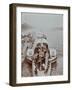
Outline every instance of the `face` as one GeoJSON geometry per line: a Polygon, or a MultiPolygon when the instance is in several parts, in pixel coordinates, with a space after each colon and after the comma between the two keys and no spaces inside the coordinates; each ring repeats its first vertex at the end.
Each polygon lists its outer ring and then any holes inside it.
{"type": "Polygon", "coordinates": [[[38,55],[36,56],[40,59],[45,58],[46,54],[48,51],[48,45],[45,43],[38,43],[35,49],[34,53],[38,55]]]}
{"type": "Polygon", "coordinates": [[[32,48],[32,37],[28,36],[25,36],[24,38],[24,42],[28,48],[32,48]]]}

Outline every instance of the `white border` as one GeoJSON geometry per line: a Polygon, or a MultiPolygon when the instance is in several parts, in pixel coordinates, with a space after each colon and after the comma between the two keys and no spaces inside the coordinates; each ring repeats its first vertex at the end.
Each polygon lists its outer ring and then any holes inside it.
{"type": "Polygon", "coordinates": [[[16,38],[17,39],[16,46],[17,44],[16,53],[16,83],[27,83],[42,82],[50,82],[53,81],[51,82],[56,81],[62,81],[66,80],[64,81],[68,80],[68,47],[67,49],[68,45],[68,11],[67,10],[57,9],[49,9],[37,8],[33,8],[23,7],[25,8],[21,7],[17,7],[16,10],[16,18],[17,22],[16,20],[17,24],[16,26],[17,30],[16,28],[17,33],[16,38]],[[27,12],[40,13],[44,13],[59,14],[63,14],[63,75],[57,76],[51,76],[37,77],[21,77],[21,12],[27,12]]]}

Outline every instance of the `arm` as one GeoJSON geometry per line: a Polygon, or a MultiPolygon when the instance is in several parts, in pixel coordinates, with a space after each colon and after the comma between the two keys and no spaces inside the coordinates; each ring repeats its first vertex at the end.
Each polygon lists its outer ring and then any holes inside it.
{"type": "Polygon", "coordinates": [[[48,66],[48,61],[49,61],[48,57],[49,57],[48,53],[46,53],[45,62],[45,70],[47,70],[48,66]]]}

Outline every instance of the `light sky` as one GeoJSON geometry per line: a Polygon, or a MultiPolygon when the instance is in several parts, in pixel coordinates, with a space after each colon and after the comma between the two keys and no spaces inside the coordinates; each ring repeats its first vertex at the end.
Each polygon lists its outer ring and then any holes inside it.
{"type": "Polygon", "coordinates": [[[53,47],[58,49],[62,49],[63,47],[63,15],[61,14],[52,14],[48,13],[50,14],[46,14],[42,13],[44,14],[40,13],[22,13],[21,16],[22,31],[22,33],[24,33],[29,30],[29,31],[38,32],[42,32],[46,34],[47,34],[49,45],[49,47],[53,47]]]}

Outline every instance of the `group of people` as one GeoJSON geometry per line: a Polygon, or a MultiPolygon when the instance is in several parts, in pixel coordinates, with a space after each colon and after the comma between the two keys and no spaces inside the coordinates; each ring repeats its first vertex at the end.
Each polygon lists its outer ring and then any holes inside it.
{"type": "MultiPolygon", "coordinates": [[[[23,54],[23,61],[22,62],[24,62],[24,61],[28,63],[26,64],[30,64],[28,66],[32,67],[31,68],[32,69],[30,70],[32,74],[31,75],[33,76],[38,75],[42,70],[45,74],[47,72],[48,68],[48,61],[50,57],[50,51],[48,45],[48,41],[47,37],[43,34],[39,35],[41,34],[38,35],[38,33],[36,38],[33,38],[33,35],[29,33],[30,34],[25,35],[22,37],[23,41],[22,40],[23,44],[22,50],[23,54]]],[[[21,69],[24,70],[25,70],[25,69],[21,69]]],[[[23,64],[22,67],[23,68],[23,64]]],[[[29,67],[26,68],[29,68],[30,69],[29,67]]]]}

